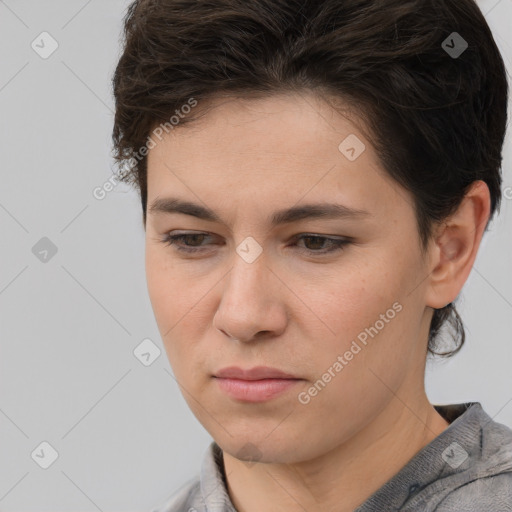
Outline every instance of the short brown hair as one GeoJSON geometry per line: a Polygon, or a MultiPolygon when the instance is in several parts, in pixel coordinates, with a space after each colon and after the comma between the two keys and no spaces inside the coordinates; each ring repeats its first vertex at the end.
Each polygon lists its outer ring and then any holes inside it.
{"type": "MultiPolygon", "coordinates": [[[[124,20],[124,48],[112,79],[116,110],[113,130],[114,158],[118,164],[132,164],[120,174],[122,180],[135,186],[140,193],[144,226],[146,222],[147,196],[147,160],[143,149],[153,129],[161,123],[169,123],[169,118],[192,99],[203,104],[219,95],[264,96],[290,91],[315,91],[323,97],[339,98],[355,106],[372,131],[371,140],[387,173],[412,194],[423,251],[427,246],[434,225],[456,211],[469,187],[475,180],[483,180],[490,190],[491,214],[486,227],[500,205],[502,147],[506,128],[508,87],[504,63],[483,14],[473,0],[138,0],[129,5],[124,20]],[[456,44],[467,46],[459,56],[449,52],[456,44]]],[[[428,352],[448,357],[460,350],[465,340],[464,326],[454,304],[434,311],[429,331],[428,352]],[[436,352],[440,329],[446,322],[453,328],[456,348],[447,352],[436,352]]],[[[198,118],[200,109],[179,118],[179,127],[198,118]]]]}

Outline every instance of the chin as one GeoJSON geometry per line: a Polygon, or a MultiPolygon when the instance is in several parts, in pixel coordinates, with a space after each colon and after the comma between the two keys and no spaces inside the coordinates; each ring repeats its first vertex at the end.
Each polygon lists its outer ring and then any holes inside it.
{"type": "MultiPolygon", "coordinates": [[[[224,452],[237,459],[250,465],[256,463],[295,463],[302,459],[307,459],[310,454],[301,454],[295,441],[289,436],[284,438],[280,436],[270,439],[273,435],[265,438],[266,434],[262,435],[261,431],[252,436],[248,435],[244,436],[231,437],[227,434],[222,436],[222,439],[215,438],[216,442],[224,452]]],[[[311,450],[311,445],[307,448],[311,450]]]]}

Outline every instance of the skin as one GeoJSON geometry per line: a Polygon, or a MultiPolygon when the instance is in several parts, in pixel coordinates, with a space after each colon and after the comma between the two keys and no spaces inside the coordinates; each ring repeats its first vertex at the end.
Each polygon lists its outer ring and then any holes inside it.
{"type": "Polygon", "coordinates": [[[148,153],[148,206],[158,199],[172,196],[211,208],[223,221],[213,222],[180,213],[148,212],[146,227],[146,272],[149,295],[170,364],[191,411],[222,449],[230,498],[239,512],[353,511],[449,425],[432,407],[425,393],[424,380],[428,329],[434,308],[442,307],[456,299],[472,268],[489,214],[490,200],[487,185],[475,181],[457,212],[438,227],[426,253],[422,255],[411,195],[385,173],[370,143],[359,129],[362,121],[340,115],[319,97],[306,93],[299,95],[277,95],[261,99],[236,99],[216,101],[205,117],[171,132],[148,153]],[[251,403],[237,401],[221,391],[213,374],[222,368],[233,365],[246,368],[262,365],[278,368],[301,379],[290,391],[265,402],[251,403]],[[268,219],[275,210],[312,202],[333,202],[370,212],[365,218],[339,219],[307,219],[271,228],[268,219]],[[396,301],[403,307],[308,404],[299,403],[298,393],[309,390],[365,328],[373,325],[396,301]],[[212,235],[179,241],[182,247],[199,247],[200,253],[189,255],[163,243],[166,233],[178,230],[212,235]],[[349,134],[355,134],[367,147],[355,161],[349,161],[337,148],[349,134]],[[318,256],[330,244],[317,239],[294,240],[294,236],[306,233],[351,239],[341,250],[318,256]],[[263,253],[249,264],[235,250],[249,235],[259,243],[263,253]]]}

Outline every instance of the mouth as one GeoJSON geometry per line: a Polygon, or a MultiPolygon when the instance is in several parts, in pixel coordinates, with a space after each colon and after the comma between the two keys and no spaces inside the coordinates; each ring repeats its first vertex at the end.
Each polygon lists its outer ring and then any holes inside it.
{"type": "Polygon", "coordinates": [[[261,402],[270,400],[290,390],[303,380],[290,374],[274,368],[260,366],[246,370],[236,367],[231,367],[225,368],[219,371],[213,376],[216,380],[220,389],[229,396],[237,400],[245,402],[261,402]]]}

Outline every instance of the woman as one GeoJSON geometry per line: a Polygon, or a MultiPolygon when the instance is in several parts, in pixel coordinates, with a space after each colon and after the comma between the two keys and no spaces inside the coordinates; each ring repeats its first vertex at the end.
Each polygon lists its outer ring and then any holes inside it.
{"type": "Polygon", "coordinates": [[[148,289],[155,316],[174,375],[191,410],[213,438],[199,474],[154,511],[413,511],[512,511],[512,430],[492,420],[478,403],[431,405],[423,388],[427,354],[455,355],[464,342],[464,329],[454,304],[471,270],[484,233],[500,202],[500,171],[508,89],[503,62],[484,17],[473,1],[319,0],[140,0],[131,4],[126,15],[124,48],[113,79],[116,109],[113,137],[118,163],[129,164],[121,176],[140,190],[146,239],[146,265],[148,289]],[[441,326],[455,328],[455,349],[441,352],[441,326]]]}

